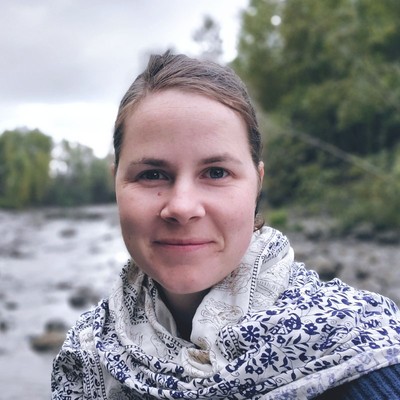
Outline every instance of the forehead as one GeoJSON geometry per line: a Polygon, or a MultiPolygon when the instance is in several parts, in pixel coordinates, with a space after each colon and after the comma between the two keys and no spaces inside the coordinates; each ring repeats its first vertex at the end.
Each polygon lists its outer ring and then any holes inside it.
{"type": "MultiPolygon", "coordinates": [[[[214,129],[226,124],[235,125],[247,131],[246,124],[240,114],[232,109],[213,98],[191,91],[187,91],[175,89],[170,89],[157,92],[151,93],[142,99],[127,116],[125,120],[125,129],[129,131],[133,127],[149,130],[153,125],[158,126],[163,124],[165,128],[170,124],[177,124],[188,125],[194,124],[203,126],[212,125],[214,129]]],[[[192,125],[192,129],[196,126],[192,125]]]]}
{"type": "Polygon", "coordinates": [[[185,144],[187,151],[196,146],[219,146],[223,145],[233,150],[238,146],[249,149],[246,124],[243,119],[237,112],[214,99],[197,93],[170,89],[165,91],[148,94],[127,117],[125,122],[124,145],[131,145],[132,149],[145,145],[150,146],[156,143],[170,146],[174,145],[180,148],[185,144]]]}
{"type": "Polygon", "coordinates": [[[226,118],[229,118],[234,116],[240,117],[239,113],[238,113],[213,96],[207,95],[191,89],[170,88],[159,91],[149,93],[140,100],[131,111],[128,116],[134,116],[139,113],[148,112],[155,113],[159,112],[165,114],[172,113],[176,110],[183,114],[193,109],[200,111],[211,112],[216,108],[220,111],[217,111],[226,118]]]}

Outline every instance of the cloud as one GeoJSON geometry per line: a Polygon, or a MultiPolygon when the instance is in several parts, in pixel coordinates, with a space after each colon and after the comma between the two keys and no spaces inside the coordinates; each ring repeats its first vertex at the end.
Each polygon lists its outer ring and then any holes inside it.
{"type": "MultiPolygon", "coordinates": [[[[216,15],[216,19],[221,18],[221,8],[215,6],[211,0],[191,3],[181,0],[132,0],[84,0],[43,0],[39,1],[22,0],[13,2],[1,2],[0,11],[4,18],[0,38],[1,59],[0,64],[2,73],[0,77],[1,96],[9,101],[45,101],[49,102],[81,100],[97,100],[114,98],[121,95],[122,89],[138,72],[145,55],[151,51],[163,51],[170,47],[187,52],[194,47],[192,36],[195,29],[201,25],[203,16],[208,12],[216,15]]],[[[224,1],[225,5],[232,1],[224,1]]]]}
{"type": "Polygon", "coordinates": [[[6,2],[7,25],[1,28],[6,33],[1,36],[0,46],[2,54],[0,84],[2,91],[2,97],[7,96],[8,100],[31,101],[50,101],[82,99],[103,99],[113,94],[113,88],[125,71],[137,69],[137,52],[141,52],[141,39],[144,35],[142,23],[132,6],[128,10],[115,8],[118,2],[94,2],[89,0],[84,2],[72,1],[6,2]],[[128,21],[128,15],[132,15],[132,20],[128,21]]]}
{"type": "MultiPolygon", "coordinates": [[[[193,32],[200,27],[206,14],[212,16],[221,26],[221,32],[228,60],[234,54],[239,10],[247,5],[248,0],[205,0],[189,2],[185,0],[20,0],[0,2],[0,14],[3,18],[0,27],[0,131],[24,125],[30,128],[38,128],[57,137],[62,133],[69,139],[80,135],[89,141],[87,121],[78,110],[83,108],[92,118],[105,112],[103,135],[109,135],[110,114],[103,110],[113,104],[117,106],[121,97],[136,76],[143,68],[148,55],[152,52],[162,52],[169,48],[196,56],[197,46],[193,40],[193,32]],[[72,112],[73,106],[78,109],[72,112]]],[[[98,141],[100,125],[96,127],[97,134],[92,133],[92,147],[99,147],[98,141]]]]}

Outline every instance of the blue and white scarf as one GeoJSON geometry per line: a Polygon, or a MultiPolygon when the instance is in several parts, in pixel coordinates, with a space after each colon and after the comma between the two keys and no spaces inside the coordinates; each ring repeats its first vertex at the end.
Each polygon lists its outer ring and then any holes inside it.
{"type": "Polygon", "coordinates": [[[101,399],[115,400],[150,399],[286,399],[312,398],[329,389],[355,379],[372,371],[400,362],[400,312],[392,301],[378,294],[357,290],[336,279],[326,283],[321,282],[315,272],[306,270],[302,264],[294,262],[294,254],[286,237],[274,229],[265,227],[254,234],[248,251],[236,270],[208,292],[194,315],[190,342],[180,338],[172,315],[161,300],[155,283],[131,262],[125,267],[110,297],[102,302],[94,309],[82,315],[75,327],[71,329],[61,350],[54,362],[52,377],[52,400],[101,399]]]}

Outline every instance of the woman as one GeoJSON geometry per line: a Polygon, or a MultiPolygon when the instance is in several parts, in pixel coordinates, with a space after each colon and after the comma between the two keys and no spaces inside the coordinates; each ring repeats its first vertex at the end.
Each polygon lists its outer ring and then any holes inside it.
{"type": "Polygon", "coordinates": [[[379,295],[354,289],[337,280],[322,284],[316,275],[294,261],[294,254],[286,237],[274,229],[262,226],[255,218],[264,169],[261,159],[261,141],[255,114],[244,86],[232,71],[212,63],[168,54],[151,57],[146,70],[137,78],[121,101],[114,132],[116,195],[123,238],[132,259],[124,268],[112,294],[94,309],[84,314],[70,332],[53,366],[52,383],[53,399],[232,399],[325,398],[352,393],[361,381],[396,373],[400,358],[400,314],[394,303],[379,295]]]}

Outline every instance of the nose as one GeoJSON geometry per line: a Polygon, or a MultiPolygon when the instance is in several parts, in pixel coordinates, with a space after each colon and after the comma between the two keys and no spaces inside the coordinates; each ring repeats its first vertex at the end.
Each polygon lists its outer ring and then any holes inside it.
{"type": "Polygon", "coordinates": [[[201,218],[205,215],[205,210],[199,191],[193,183],[183,182],[176,182],[167,194],[165,203],[163,205],[159,216],[166,221],[183,225],[195,220],[201,218]]]}

